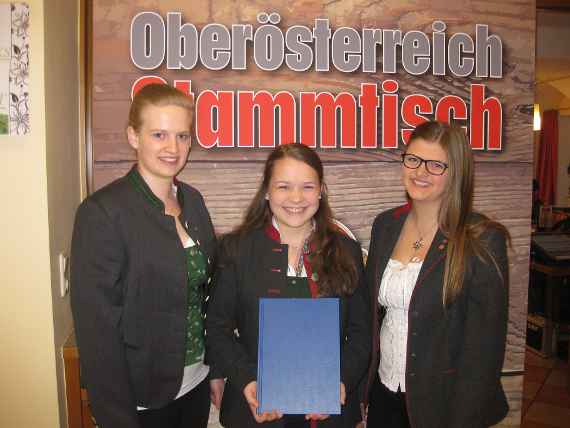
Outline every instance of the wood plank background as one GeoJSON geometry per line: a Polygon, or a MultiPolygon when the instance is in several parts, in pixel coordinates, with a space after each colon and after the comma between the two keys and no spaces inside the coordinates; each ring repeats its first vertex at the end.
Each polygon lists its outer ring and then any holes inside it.
{"type": "MultiPolygon", "coordinates": [[[[429,36],[433,20],[443,20],[447,25],[447,36],[460,31],[473,34],[476,24],[487,24],[491,34],[497,34],[503,41],[503,79],[455,78],[451,76],[411,76],[401,72],[395,75],[329,72],[296,73],[283,68],[275,72],[263,72],[250,65],[246,72],[227,70],[212,72],[199,67],[189,71],[154,70],[147,74],[158,74],[170,81],[174,79],[191,79],[195,94],[205,89],[220,90],[286,90],[296,95],[300,90],[359,93],[361,83],[378,83],[390,78],[398,81],[400,100],[412,93],[425,94],[435,101],[443,95],[457,95],[468,101],[470,83],[486,84],[486,96],[497,96],[503,105],[503,150],[499,153],[477,152],[475,207],[506,225],[512,236],[508,344],[504,367],[506,371],[523,371],[529,255],[532,165],[532,113],[534,69],[535,1],[513,0],[498,3],[490,0],[389,0],[374,2],[367,0],[322,1],[310,0],[122,0],[114,1],[94,0],[92,8],[92,107],[93,189],[97,189],[127,172],[134,160],[134,154],[127,144],[125,132],[131,84],[144,73],[131,65],[129,48],[131,18],[141,11],[155,11],[164,16],[170,11],[182,11],[184,22],[191,22],[199,28],[213,22],[225,24],[250,23],[257,27],[256,16],[259,12],[280,12],[282,29],[300,23],[312,27],[316,17],[329,17],[332,30],[342,26],[425,31],[429,36]]],[[[351,228],[364,247],[368,246],[371,224],[377,213],[404,202],[404,193],[399,177],[398,151],[376,150],[334,150],[322,152],[331,203],[337,217],[351,228]]],[[[181,178],[199,189],[203,194],[218,233],[226,232],[238,223],[259,182],[267,150],[223,149],[203,150],[196,144],[181,178]]],[[[500,427],[519,427],[522,396],[522,375],[504,377],[503,382],[508,393],[511,411],[500,427]]]]}

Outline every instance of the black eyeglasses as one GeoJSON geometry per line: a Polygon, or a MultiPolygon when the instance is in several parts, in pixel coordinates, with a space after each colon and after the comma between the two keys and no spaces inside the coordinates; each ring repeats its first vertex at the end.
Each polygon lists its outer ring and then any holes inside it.
{"type": "Polygon", "coordinates": [[[416,155],[410,153],[402,154],[402,161],[404,166],[410,169],[416,169],[420,167],[424,162],[426,170],[429,174],[436,175],[443,175],[448,168],[448,164],[437,160],[429,160],[423,159],[416,155]]]}

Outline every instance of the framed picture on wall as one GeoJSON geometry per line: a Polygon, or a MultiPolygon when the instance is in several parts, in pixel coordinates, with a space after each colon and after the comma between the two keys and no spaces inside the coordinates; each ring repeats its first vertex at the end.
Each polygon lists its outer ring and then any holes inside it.
{"type": "Polygon", "coordinates": [[[27,3],[0,3],[0,135],[23,135],[30,132],[29,102],[29,29],[30,9],[27,3]]]}

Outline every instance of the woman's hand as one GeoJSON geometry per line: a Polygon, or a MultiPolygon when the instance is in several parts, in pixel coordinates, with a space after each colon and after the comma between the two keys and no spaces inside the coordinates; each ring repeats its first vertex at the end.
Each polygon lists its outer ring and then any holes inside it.
{"type": "MultiPolygon", "coordinates": [[[[309,414],[305,415],[305,420],[322,420],[326,419],[330,416],[329,415],[317,414],[309,414]]],[[[346,391],[344,383],[340,382],[340,404],[344,406],[346,399],[346,391]]]]}
{"type": "Polygon", "coordinates": [[[222,377],[217,379],[210,379],[210,397],[211,401],[218,410],[220,409],[221,403],[222,398],[225,386],[225,381],[222,377]]]}
{"type": "Polygon", "coordinates": [[[305,417],[306,420],[314,420],[318,421],[327,419],[328,417],[329,419],[329,415],[317,414],[306,414],[305,417]]]}
{"type": "Polygon", "coordinates": [[[264,412],[260,414],[257,414],[257,409],[259,405],[256,396],[256,382],[254,381],[247,384],[244,389],[243,393],[252,413],[252,414],[257,423],[268,422],[273,421],[282,417],[283,415],[275,410],[271,412],[264,412]]]}

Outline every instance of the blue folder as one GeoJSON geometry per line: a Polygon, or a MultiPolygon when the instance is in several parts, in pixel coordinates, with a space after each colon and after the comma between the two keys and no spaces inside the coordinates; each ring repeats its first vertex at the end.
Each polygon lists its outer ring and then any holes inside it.
{"type": "Polygon", "coordinates": [[[303,299],[269,299],[261,298],[259,305],[259,336],[257,385],[258,413],[277,410],[284,414],[306,414],[310,413],[329,414],[340,414],[340,340],[339,301],[335,298],[303,299]]]}

